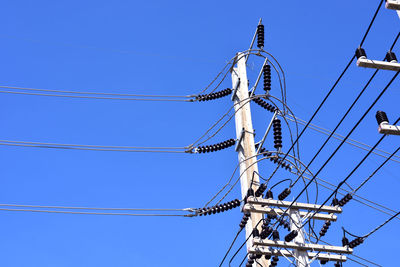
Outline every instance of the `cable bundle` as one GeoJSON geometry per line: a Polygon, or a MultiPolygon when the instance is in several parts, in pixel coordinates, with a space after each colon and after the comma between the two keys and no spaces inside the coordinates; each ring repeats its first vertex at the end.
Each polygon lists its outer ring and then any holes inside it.
{"type": "Polygon", "coordinates": [[[339,202],[339,206],[343,207],[343,206],[349,202],[352,198],[352,195],[349,193],[345,195],[339,202]]]}
{"type": "Polygon", "coordinates": [[[264,192],[267,188],[267,186],[264,182],[263,184],[261,184],[258,188],[255,193],[255,196],[258,197],[262,196],[264,192]]]}
{"type": "Polygon", "coordinates": [[[269,92],[271,89],[271,66],[269,64],[265,64],[263,68],[264,87],[264,91],[269,92]]]}
{"type": "Polygon", "coordinates": [[[291,192],[290,188],[286,188],[285,190],[278,195],[278,199],[282,201],[283,200],[288,196],[289,196],[289,195],[291,192]]]}
{"type": "Polygon", "coordinates": [[[211,152],[218,151],[232,146],[237,142],[233,139],[230,139],[223,142],[212,145],[203,146],[199,146],[196,151],[199,153],[211,152]]]}
{"type": "Polygon", "coordinates": [[[202,95],[198,95],[195,100],[200,101],[206,101],[213,100],[224,97],[225,96],[229,95],[232,93],[232,89],[230,88],[228,88],[221,91],[208,94],[202,95]]]}
{"type": "Polygon", "coordinates": [[[274,147],[278,150],[282,148],[282,134],[281,123],[280,119],[276,118],[273,121],[273,125],[274,143],[274,147]]]}
{"type": "Polygon", "coordinates": [[[329,221],[325,221],[325,223],[319,233],[322,238],[324,235],[325,235],[331,224],[331,222],[329,221]]]}
{"type": "Polygon", "coordinates": [[[263,108],[271,112],[275,112],[277,109],[272,105],[266,102],[260,98],[259,97],[257,98],[252,99],[254,102],[263,108]]]}
{"type": "Polygon", "coordinates": [[[257,47],[259,48],[263,48],[264,46],[264,26],[263,24],[259,24],[257,27],[257,47]]]}
{"type": "Polygon", "coordinates": [[[364,242],[364,238],[360,237],[357,237],[357,238],[353,240],[349,243],[349,247],[352,248],[354,248],[359,245],[363,243],[364,242]]]}
{"type": "Polygon", "coordinates": [[[199,216],[205,215],[204,216],[222,212],[235,208],[240,206],[240,200],[236,199],[235,200],[222,204],[220,204],[216,206],[199,209],[198,208],[198,212],[199,216]]]}
{"type": "Polygon", "coordinates": [[[250,216],[250,213],[248,212],[246,212],[243,217],[240,224],[239,225],[240,228],[244,228],[245,227],[250,216]]]}
{"type": "Polygon", "coordinates": [[[292,241],[296,236],[297,238],[298,232],[297,230],[292,230],[289,234],[285,236],[285,241],[288,242],[292,241]]]}

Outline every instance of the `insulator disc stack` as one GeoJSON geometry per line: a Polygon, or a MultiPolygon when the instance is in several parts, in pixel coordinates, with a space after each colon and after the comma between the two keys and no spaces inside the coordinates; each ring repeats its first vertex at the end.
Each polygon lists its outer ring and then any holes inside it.
{"type": "Polygon", "coordinates": [[[231,94],[232,93],[232,89],[230,88],[226,88],[228,89],[224,89],[224,90],[208,94],[200,95],[199,94],[196,98],[196,100],[201,102],[204,101],[208,101],[213,100],[227,96],[231,94]]]}
{"type": "Polygon", "coordinates": [[[279,257],[277,256],[273,256],[271,261],[270,266],[277,266],[279,259],[279,257]]]}
{"type": "Polygon", "coordinates": [[[259,24],[257,27],[257,47],[259,48],[263,48],[264,46],[264,26],[263,24],[259,24]]]}
{"type": "Polygon", "coordinates": [[[221,150],[232,146],[235,145],[236,141],[233,139],[229,139],[229,140],[219,143],[213,145],[201,146],[197,147],[197,150],[195,150],[199,153],[207,153],[221,150]]]}
{"type": "Polygon", "coordinates": [[[277,230],[273,230],[272,234],[273,240],[274,241],[278,241],[280,238],[279,232],[277,230]]]}
{"type": "Polygon", "coordinates": [[[329,221],[325,221],[325,222],[322,228],[319,233],[319,234],[321,237],[325,235],[331,224],[331,222],[329,221]]]}
{"type": "Polygon", "coordinates": [[[297,238],[298,232],[297,230],[292,230],[289,234],[285,236],[285,241],[288,242],[292,241],[296,236],[297,238]]]}
{"type": "Polygon", "coordinates": [[[204,216],[222,212],[235,208],[240,206],[240,200],[236,199],[235,200],[225,203],[221,204],[211,207],[204,208],[200,209],[198,209],[198,212],[199,216],[205,215],[204,216]]]}
{"type": "Polygon", "coordinates": [[[273,125],[274,143],[274,148],[276,148],[278,150],[282,148],[282,132],[281,123],[280,119],[276,118],[273,121],[273,125]]]}
{"type": "Polygon", "coordinates": [[[264,192],[267,188],[267,185],[264,183],[262,183],[258,188],[255,193],[255,196],[258,197],[262,196],[264,192]]]}
{"type": "Polygon", "coordinates": [[[349,240],[345,237],[342,238],[342,244],[344,248],[346,246],[349,245],[349,240]]]}
{"type": "Polygon", "coordinates": [[[249,219],[250,215],[249,211],[248,213],[247,211],[243,216],[243,217],[240,224],[239,225],[240,228],[244,228],[246,225],[249,219]]]}
{"type": "Polygon", "coordinates": [[[290,188],[286,188],[285,190],[278,195],[278,199],[282,201],[283,200],[288,196],[289,196],[291,192],[290,188]]]}
{"type": "Polygon", "coordinates": [[[361,237],[357,237],[357,238],[353,240],[349,243],[349,247],[352,248],[354,248],[358,246],[364,242],[364,238],[361,237]]]}
{"type": "Polygon", "coordinates": [[[274,106],[268,103],[261,99],[262,98],[257,97],[252,99],[253,101],[254,102],[263,108],[273,113],[274,112],[277,110],[274,106]]]}
{"type": "Polygon", "coordinates": [[[376,119],[378,123],[379,126],[382,122],[386,122],[389,123],[389,121],[387,115],[384,111],[377,111],[376,115],[376,119]]]}
{"type": "Polygon", "coordinates": [[[345,205],[352,199],[352,195],[349,193],[345,195],[339,202],[339,206],[343,207],[345,205]]]}
{"type": "Polygon", "coordinates": [[[269,64],[265,64],[263,68],[263,73],[264,87],[264,91],[269,92],[271,89],[271,66],[269,64]]]}

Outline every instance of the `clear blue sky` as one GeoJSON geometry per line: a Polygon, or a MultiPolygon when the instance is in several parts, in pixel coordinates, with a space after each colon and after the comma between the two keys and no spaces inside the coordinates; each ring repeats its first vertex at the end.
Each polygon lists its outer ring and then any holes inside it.
{"type": "MultiPolygon", "coordinates": [[[[82,91],[184,95],[197,93],[208,84],[230,58],[248,48],[259,18],[263,18],[266,31],[266,49],[276,56],[286,71],[288,102],[298,117],[308,119],[355,51],[378,3],[372,0],[334,1],[253,1],[246,3],[238,1],[31,1],[2,1],[0,23],[1,71],[0,85],[82,91]]],[[[205,155],[77,151],[28,148],[0,147],[0,203],[103,207],[170,208],[201,207],[227,181],[237,164],[237,156],[233,149],[205,155]]],[[[241,213],[235,210],[209,217],[189,218],[130,217],[28,213],[0,211],[1,228],[0,233],[0,265],[9,267],[132,266],[217,266],[238,229],[241,213]]],[[[167,103],[72,99],[0,94],[1,130],[0,139],[81,144],[148,146],[186,146],[200,136],[231,104],[229,98],[205,103],[167,103]]],[[[373,72],[353,65],[314,122],[331,130],[373,72]]],[[[352,200],[324,239],[336,245],[341,245],[341,226],[357,234],[363,235],[389,217],[352,200]]],[[[355,249],[355,253],[385,266],[395,266],[400,222],[396,219],[355,249]]],[[[395,210],[399,209],[399,163],[392,162],[358,193],[363,196],[395,210]]],[[[383,58],[399,29],[399,20],[395,12],[382,9],[363,47],[371,58],[383,58]]],[[[374,116],[377,109],[384,109],[393,122],[398,115],[399,81],[396,81],[351,137],[372,145],[380,138],[374,116]]],[[[346,144],[320,175],[336,185],[367,152],[346,144]]],[[[394,73],[381,72],[338,132],[346,134],[394,73]]],[[[326,137],[310,130],[301,140],[302,157],[306,163],[326,137]]],[[[372,156],[349,181],[350,185],[356,186],[384,159],[372,156]]],[[[254,125],[260,138],[271,115],[253,105],[254,125]]],[[[235,137],[234,123],[230,122],[210,143],[235,137]]],[[[333,140],[312,168],[315,172],[339,142],[333,140]]],[[[397,137],[389,136],[380,147],[391,153],[400,143],[397,137]]],[[[259,67],[259,61],[250,60],[249,77],[252,84],[259,67]]],[[[265,161],[259,169],[267,176],[274,166],[265,161]]],[[[227,199],[240,198],[240,190],[237,186],[227,199]]],[[[321,188],[319,201],[324,201],[330,192],[321,188]]],[[[221,89],[232,86],[229,77],[221,84],[221,89]]],[[[288,174],[281,172],[276,179],[286,178],[288,174]]],[[[275,78],[273,93],[279,92],[275,78]]],[[[284,138],[284,148],[288,149],[288,139],[284,138]]],[[[241,244],[245,238],[243,234],[237,244],[241,244]]],[[[282,258],[279,265],[288,266],[282,258]]],[[[344,266],[357,266],[351,261],[344,266]]],[[[300,192],[300,184],[293,192],[300,192]]],[[[316,196],[313,188],[309,194],[316,196]]]]}

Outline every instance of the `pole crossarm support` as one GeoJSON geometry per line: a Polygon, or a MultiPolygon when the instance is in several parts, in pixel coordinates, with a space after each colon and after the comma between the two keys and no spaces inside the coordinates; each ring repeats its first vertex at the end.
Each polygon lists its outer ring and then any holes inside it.
{"type": "MultiPolygon", "coordinates": [[[[284,210],[277,208],[276,209],[267,207],[262,207],[257,205],[255,206],[251,204],[245,204],[243,207],[243,211],[245,212],[258,213],[276,215],[280,216],[284,214],[285,212],[285,216],[289,216],[289,214],[284,210]]],[[[335,221],[337,220],[337,216],[333,214],[329,214],[317,213],[312,217],[313,219],[322,220],[335,221]]],[[[311,214],[308,212],[299,212],[300,217],[304,218],[309,216],[311,214]]]]}
{"type": "MultiPolygon", "coordinates": [[[[342,213],[342,208],[335,206],[329,206],[325,205],[321,207],[320,205],[315,204],[303,203],[295,202],[291,207],[291,209],[296,209],[311,210],[316,211],[318,210],[322,212],[335,213],[342,213]]],[[[265,205],[270,206],[287,208],[288,207],[293,203],[289,201],[283,201],[271,199],[266,199],[259,197],[248,197],[247,199],[247,203],[255,205],[265,205]]]]}
{"type": "MultiPolygon", "coordinates": [[[[253,247],[249,249],[249,253],[256,254],[266,255],[271,256],[281,256],[291,258],[295,257],[295,256],[293,251],[283,250],[272,249],[264,247],[253,247]]],[[[316,258],[318,260],[324,260],[340,262],[345,262],[347,261],[347,257],[343,255],[332,254],[320,253],[311,252],[307,252],[308,259],[312,259],[316,258]]]]}
{"type": "Polygon", "coordinates": [[[334,253],[347,254],[351,254],[353,253],[353,249],[347,247],[332,246],[316,244],[299,244],[292,242],[279,241],[267,240],[263,240],[257,237],[258,238],[253,238],[253,246],[274,247],[285,248],[301,250],[312,251],[316,251],[334,253]]]}
{"type": "Polygon", "coordinates": [[[376,69],[383,70],[400,71],[400,63],[396,62],[391,62],[376,60],[372,60],[368,59],[365,57],[360,57],[357,61],[357,66],[362,67],[376,69]]]}
{"type": "Polygon", "coordinates": [[[399,2],[395,0],[386,0],[385,8],[386,7],[388,9],[396,10],[400,10],[400,2],[399,2]]]}
{"type": "Polygon", "coordinates": [[[400,126],[392,125],[384,122],[380,124],[378,129],[379,133],[383,134],[392,135],[400,135],[400,126]]]}

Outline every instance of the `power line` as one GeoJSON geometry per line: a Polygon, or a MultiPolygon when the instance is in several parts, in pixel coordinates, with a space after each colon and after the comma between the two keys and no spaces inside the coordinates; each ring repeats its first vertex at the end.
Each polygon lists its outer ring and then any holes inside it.
{"type": "Polygon", "coordinates": [[[0,208],[0,211],[12,211],[27,212],[48,213],[69,214],[90,215],[103,215],[124,216],[135,216],[156,217],[193,217],[192,214],[187,215],[179,214],[143,214],[123,213],[109,213],[99,212],[69,211],[48,210],[23,209],[16,209],[4,208],[0,208]]]}
{"type": "Polygon", "coordinates": [[[33,208],[37,208],[58,209],[62,209],[83,210],[97,210],[118,211],[188,211],[191,209],[161,209],[139,208],[115,208],[97,207],[93,207],[71,206],[60,206],[38,205],[18,204],[14,204],[0,203],[0,207],[18,207],[33,208]]]}
{"type": "Polygon", "coordinates": [[[165,153],[190,153],[187,151],[164,150],[156,150],[134,149],[125,149],[103,148],[96,148],[80,147],[62,146],[44,145],[40,145],[21,143],[1,143],[0,141],[0,146],[11,146],[22,147],[37,148],[58,149],[78,150],[97,151],[121,152],[134,152],[165,153]]]}
{"type": "MultiPolygon", "coordinates": [[[[371,146],[361,142],[354,139],[349,138],[344,142],[355,147],[359,148],[363,150],[368,151],[368,149],[372,148],[371,146]],[[363,146],[361,146],[353,143],[357,143],[361,145],[363,146]],[[366,147],[361,147],[364,146],[366,147]]],[[[332,131],[312,123],[311,123],[309,127],[311,129],[317,132],[326,135],[330,135],[328,134],[333,132],[332,131]]],[[[372,153],[379,156],[384,158],[388,158],[389,157],[374,151],[378,151],[388,155],[390,155],[390,153],[381,149],[376,148],[372,153]]],[[[334,133],[332,137],[340,141],[344,140],[344,136],[340,134],[336,133],[334,133]]],[[[305,125],[305,121],[297,117],[296,118],[299,124],[305,125]]],[[[390,160],[395,162],[400,163],[400,161],[392,158],[390,158],[390,160]]],[[[396,155],[391,156],[400,159],[400,157],[396,155]]],[[[289,118],[287,119],[293,122],[295,121],[291,118],[289,118]]]]}
{"type": "Polygon", "coordinates": [[[8,91],[0,90],[0,93],[16,94],[23,95],[43,96],[58,97],[71,98],[90,99],[111,100],[120,100],[141,101],[155,101],[159,102],[163,101],[172,102],[192,102],[195,100],[189,99],[184,100],[182,99],[161,99],[141,98],[127,98],[107,97],[86,96],[74,95],[62,95],[52,94],[32,93],[26,92],[8,91]]]}
{"type": "Polygon", "coordinates": [[[366,32],[365,33],[359,46],[361,47],[363,44],[373,24],[377,16],[382,5],[384,1],[385,0],[381,0],[379,3],[379,4],[369,25],[366,32]]]}
{"type": "MultiPolygon", "coordinates": [[[[334,151],[324,163],[312,178],[309,182],[301,191],[292,202],[288,209],[293,205],[302,194],[315,179],[317,176],[329,162],[341,147],[347,139],[353,132],[358,126],[368,113],[390,86],[397,77],[399,73],[400,72],[396,72],[396,73],[385,87],[378,96],[368,108],[367,110],[353,127],[336,149],[334,151]]],[[[321,208],[327,201],[327,200],[319,207],[321,208]]],[[[315,213],[308,219],[310,220],[316,213],[315,213]]],[[[334,191],[331,196],[335,193],[334,191]]],[[[303,226],[305,225],[304,223],[303,226]]]]}
{"type": "MultiPolygon", "coordinates": [[[[312,218],[321,208],[338,190],[354,173],[362,164],[372,152],[374,148],[380,144],[381,142],[387,135],[383,135],[374,146],[363,158],[353,169],[339,184],[336,188],[332,193],[314,213],[309,217],[308,221],[312,219],[312,218]]],[[[399,120],[400,122],[400,117],[396,120],[395,125],[399,120]]],[[[303,227],[305,224],[304,222],[303,227]]],[[[396,214],[395,218],[397,216],[396,214]]]]}

